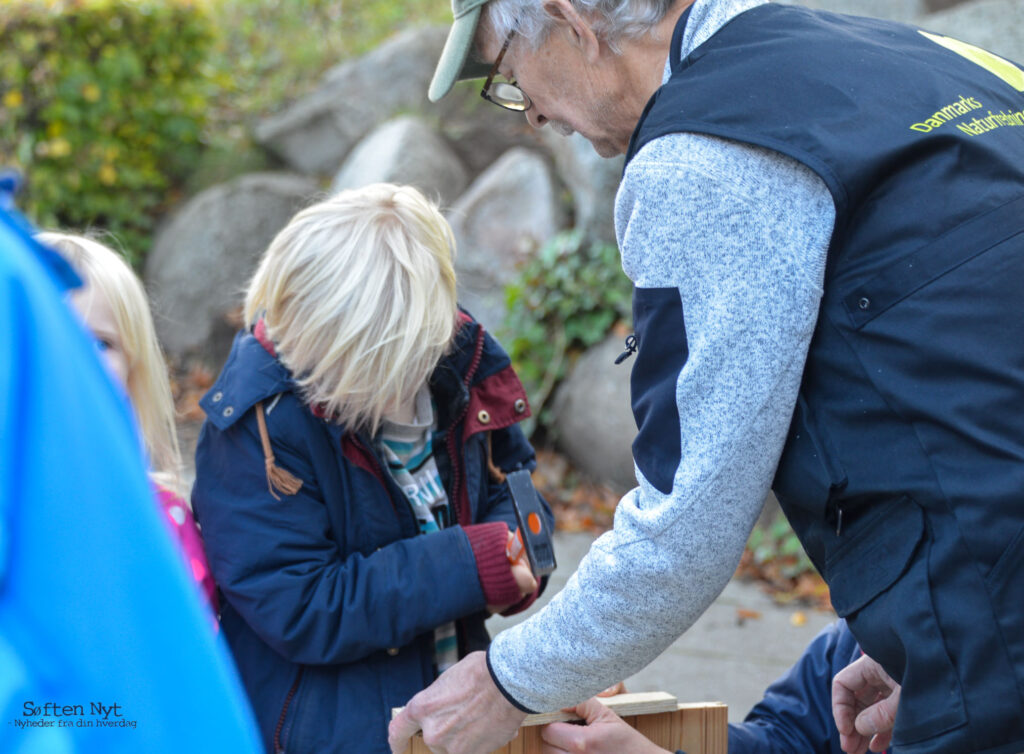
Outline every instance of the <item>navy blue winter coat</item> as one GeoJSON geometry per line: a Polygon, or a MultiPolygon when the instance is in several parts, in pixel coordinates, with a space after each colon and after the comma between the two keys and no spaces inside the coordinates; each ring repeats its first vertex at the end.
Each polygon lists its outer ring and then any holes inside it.
{"type": "Polygon", "coordinates": [[[303,402],[289,372],[271,353],[273,346],[250,332],[239,333],[220,377],[200,403],[207,415],[198,444],[193,502],[221,599],[221,621],[255,711],[267,751],[386,753],[389,713],[433,681],[433,628],[455,619],[461,655],[487,646],[485,572],[499,577],[508,604],[519,600],[504,553],[504,541],[515,520],[506,486],[487,471],[488,455],[503,472],[535,466],[534,452],[516,423],[530,414],[525,394],[502,348],[476,323],[464,314],[453,347],[429,379],[442,437],[435,440],[435,453],[457,525],[422,537],[401,489],[391,479],[368,437],[320,417],[303,402]],[[276,463],[303,481],[299,492],[276,499],[269,491],[254,405],[262,400],[276,463]]]}
{"type": "Polygon", "coordinates": [[[742,724],[729,724],[728,754],[843,754],[831,707],[831,688],[834,675],[862,656],[862,651],[843,619],[825,628],[808,646],[797,662],[765,691],[764,697],[749,713],[742,724]]]}

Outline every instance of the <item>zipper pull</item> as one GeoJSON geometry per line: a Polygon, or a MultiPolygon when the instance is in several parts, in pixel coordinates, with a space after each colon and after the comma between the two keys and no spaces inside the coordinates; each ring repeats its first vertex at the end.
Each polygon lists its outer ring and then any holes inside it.
{"type": "Polygon", "coordinates": [[[842,506],[837,506],[837,516],[836,535],[837,537],[841,535],[842,528],[843,510],[842,506]]]}
{"type": "Polygon", "coordinates": [[[637,342],[635,334],[630,334],[625,340],[626,349],[615,359],[614,364],[616,365],[620,364],[632,355],[632,354],[637,352],[637,342]]]}

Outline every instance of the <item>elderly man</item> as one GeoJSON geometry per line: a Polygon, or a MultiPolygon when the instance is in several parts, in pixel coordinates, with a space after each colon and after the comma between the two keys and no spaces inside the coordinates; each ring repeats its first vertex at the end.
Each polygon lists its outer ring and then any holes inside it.
{"type": "Polygon", "coordinates": [[[509,739],[527,711],[553,710],[579,701],[649,663],[704,611],[731,575],[768,487],[773,487],[805,548],[831,586],[834,605],[869,657],[838,679],[833,704],[846,751],[864,751],[876,732],[885,741],[899,697],[892,737],[896,752],[1018,752],[1024,749],[1024,349],[1020,292],[1024,274],[1024,71],[1007,61],[958,40],[899,25],[747,0],[453,0],[456,19],[429,92],[436,101],[460,78],[485,76],[484,97],[527,116],[532,125],[582,133],[600,154],[628,156],[614,211],[623,267],[635,284],[632,402],[639,430],[633,449],[639,486],[620,502],[613,531],[600,538],[561,594],[532,619],[496,637],[488,653],[470,655],[409,703],[391,727],[391,748],[398,753],[419,727],[433,751],[486,753],[509,739]]]}

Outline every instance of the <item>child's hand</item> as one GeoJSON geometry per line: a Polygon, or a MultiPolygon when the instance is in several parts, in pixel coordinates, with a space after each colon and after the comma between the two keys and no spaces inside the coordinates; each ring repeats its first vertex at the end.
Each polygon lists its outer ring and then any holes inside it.
{"type": "Polygon", "coordinates": [[[524,598],[529,596],[535,592],[538,586],[537,581],[533,575],[527,558],[523,558],[511,566],[512,573],[519,588],[521,596],[524,598]]]}
{"type": "Polygon", "coordinates": [[[574,708],[576,713],[585,720],[586,725],[582,726],[568,723],[556,723],[545,726],[541,734],[544,744],[544,751],[553,753],[580,752],[585,751],[589,754],[620,754],[625,751],[634,754],[668,754],[665,750],[659,747],[627,724],[617,715],[595,699],[590,699],[574,708]]]}
{"type": "Polygon", "coordinates": [[[626,688],[624,682],[620,681],[612,686],[597,694],[598,697],[606,698],[628,693],[626,688]]]}
{"type": "Polygon", "coordinates": [[[511,559],[511,568],[522,598],[527,597],[537,590],[538,584],[531,570],[525,549],[517,536],[517,532],[509,531],[506,546],[506,553],[516,552],[516,557],[511,559]]]}
{"type": "MultiPolygon", "coordinates": [[[[535,592],[538,586],[537,581],[533,575],[525,551],[520,548],[518,552],[518,557],[515,561],[510,563],[512,573],[520,592],[521,597],[526,598],[535,592]]],[[[507,610],[512,605],[487,605],[488,610],[493,614],[501,613],[507,610]]],[[[507,542],[507,552],[511,552],[516,539],[515,532],[509,531],[507,542]]]]}

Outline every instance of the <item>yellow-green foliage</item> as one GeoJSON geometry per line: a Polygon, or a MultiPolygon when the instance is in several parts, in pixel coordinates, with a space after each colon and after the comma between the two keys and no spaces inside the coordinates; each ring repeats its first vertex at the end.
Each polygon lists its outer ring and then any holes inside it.
{"type": "Polygon", "coordinates": [[[219,121],[238,123],[250,116],[261,116],[280,109],[314,87],[323,73],[336,64],[368,52],[395,33],[410,27],[434,23],[447,24],[451,22],[451,0],[209,0],[211,10],[220,27],[221,41],[215,54],[215,64],[218,70],[231,70],[231,78],[224,84],[228,96],[220,100],[213,117],[219,121]]]}
{"type": "Polygon", "coordinates": [[[38,225],[75,228],[102,227],[117,235],[130,253],[139,255],[148,247],[154,218],[197,157],[210,86],[203,64],[214,39],[214,29],[205,8],[187,0],[0,0],[0,165],[18,169],[27,181],[19,204],[38,225]]]}

